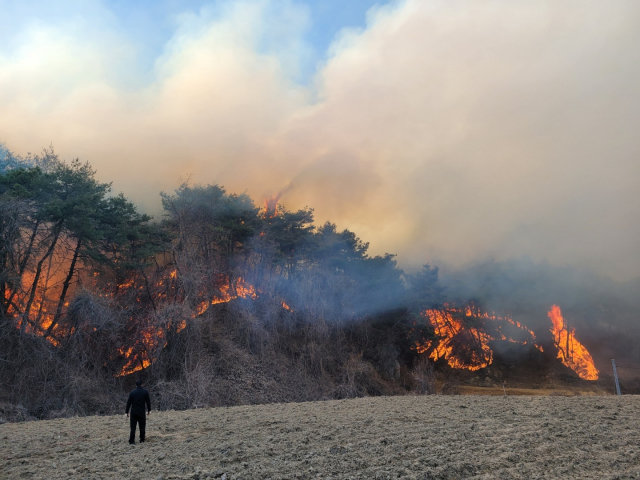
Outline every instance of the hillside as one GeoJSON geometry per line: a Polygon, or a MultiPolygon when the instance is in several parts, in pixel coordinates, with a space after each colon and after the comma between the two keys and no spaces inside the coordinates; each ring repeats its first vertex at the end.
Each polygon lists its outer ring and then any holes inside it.
{"type": "Polygon", "coordinates": [[[152,412],[147,424],[147,443],[127,445],[128,423],[125,416],[85,417],[0,425],[0,469],[3,478],[171,479],[358,478],[446,479],[451,478],[637,478],[640,473],[640,420],[637,414],[640,396],[545,396],[444,396],[438,395],[368,398],[308,403],[263,405],[181,411],[152,412]]]}
{"type": "MultiPolygon", "coordinates": [[[[159,410],[168,410],[437,392],[455,393],[460,386],[531,388],[555,388],[560,384],[595,390],[612,388],[610,360],[633,365],[638,363],[635,299],[621,286],[590,276],[562,275],[562,269],[520,263],[489,264],[439,280],[439,267],[427,265],[404,272],[393,254],[370,255],[368,242],[330,222],[317,224],[311,207],[290,212],[274,196],[262,207],[246,194],[228,193],[223,186],[183,183],[172,193],[161,193],[163,215],[156,223],[122,195],[112,196],[109,183],[100,182],[90,164],[76,160],[66,164],[50,148],[35,156],[13,159],[0,173],[0,257],[0,373],[0,421],[114,414],[137,378],[145,381],[159,410]]],[[[628,373],[622,380],[623,393],[640,393],[640,383],[628,373]]]]}

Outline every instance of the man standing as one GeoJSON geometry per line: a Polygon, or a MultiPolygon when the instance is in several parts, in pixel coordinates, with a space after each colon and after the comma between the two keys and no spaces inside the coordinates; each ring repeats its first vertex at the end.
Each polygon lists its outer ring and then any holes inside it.
{"type": "Polygon", "coordinates": [[[136,424],[139,423],[140,433],[140,443],[145,442],[145,428],[146,424],[145,407],[145,403],[147,408],[147,415],[150,414],[151,407],[150,404],[150,397],[148,391],[142,387],[142,381],[137,379],[136,384],[137,388],[130,393],[128,399],[126,406],[126,411],[127,417],[130,417],[130,431],[129,444],[135,444],[135,438],[136,424]],[[131,416],[129,416],[129,411],[131,407],[131,416]]]}

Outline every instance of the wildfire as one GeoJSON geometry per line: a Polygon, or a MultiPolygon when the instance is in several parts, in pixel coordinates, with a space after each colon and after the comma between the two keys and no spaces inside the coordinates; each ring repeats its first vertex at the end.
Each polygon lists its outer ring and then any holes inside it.
{"type": "Polygon", "coordinates": [[[553,326],[550,330],[554,337],[554,342],[558,350],[558,354],[557,358],[561,360],[564,365],[570,368],[578,374],[582,379],[589,380],[598,380],[599,373],[588,350],[575,338],[575,328],[569,329],[564,320],[559,306],[553,305],[548,313],[553,326]]]}
{"type": "Polygon", "coordinates": [[[276,216],[277,212],[277,207],[280,200],[283,195],[293,188],[293,181],[283,188],[275,195],[270,198],[266,198],[264,201],[264,218],[272,218],[276,216]]]}
{"type": "Polygon", "coordinates": [[[439,338],[435,341],[429,340],[417,343],[414,348],[419,354],[428,353],[430,358],[435,361],[445,359],[451,368],[464,369],[475,371],[488,366],[493,363],[493,352],[488,342],[495,340],[501,340],[524,345],[532,344],[542,352],[542,347],[535,344],[536,336],[532,330],[508,317],[502,317],[483,312],[471,305],[464,309],[446,308],[442,310],[432,309],[425,311],[423,315],[428,319],[436,334],[439,338]],[[511,329],[508,335],[502,331],[511,329]]]}
{"type": "MultiPolygon", "coordinates": [[[[15,328],[20,329],[29,334],[39,336],[44,336],[53,323],[54,316],[50,311],[48,306],[52,304],[46,298],[42,299],[34,299],[28,312],[20,313],[26,309],[27,297],[23,292],[27,290],[29,280],[23,280],[23,287],[14,291],[7,288],[5,290],[5,299],[10,301],[7,313],[15,318],[15,328]]],[[[60,342],[55,337],[55,335],[48,335],[46,338],[48,342],[55,346],[60,346],[60,342]]],[[[51,333],[55,334],[59,330],[57,326],[54,326],[51,333]]],[[[64,306],[68,307],[68,302],[64,302],[64,306]]]]}
{"type": "MultiPolygon", "coordinates": [[[[137,348],[123,346],[117,352],[127,360],[121,371],[115,376],[124,376],[144,369],[148,367],[153,363],[154,359],[152,355],[156,350],[165,337],[165,333],[162,328],[149,328],[142,331],[142,339],[137,348]]],[[[228,281],[228,277],[223,276],[221,279],[224,283],[219,287],[220,295],[199,304],[192,315],[192,318],[203,314],[212,305],[224,303],[228,302],[236,298],[247,298],[256,299],[258,295],[255,287],[245,282],[243,278],[238,278],[235,283],[230,286],[228,281]]],[[[187,322],[183,319],[174,327],[177,334],[186,328],[187,322]]],[[[170,273],[170,278],[174,278],[175,271],[170,273]]],[[[166,346],[166,340],[163,345],[166,346]]]]}
{"type": "MultiPolygon", "coordinates": [[[[483,368],[491,364],[493,360],[492,352],[488,344],[491,337],[477,328],[471,327],[465,328],[460,317],[456,318],[452,311],[428,310],[425,313],[436,333],[440,338],[428,357],[436,361],[443,357],[451,368],[466,369],[473,371],[483,368]]],[[[422,346],[422,350],[426,351],[431,345],[431,341],[429,347],[422,346]]],[[[471,312],[466,312],[468,316],[471,312]]]]}
{"type": "Polygon", "coordinates": [[[254,286],[246,283],[241,277],[236,283],[236,296],[232,298],[236,298],[238,297],[245,298],[250,298],[254,300],[257,298],[257,294],[256,290],[254,286]]]}
{"type": "Polygon", "coordinates": [[[208,301],[202,302],[197,307],[193,317],[201,315],[212,305],[227,303],[232,300],[238,298],[243,298],[245,299],[250,298],[254,300],[258,297],[257,292],[254,286],[245,282],[243,278],[238,278],[232,289],[227,282],[219,287],[220,295],[208,301]]]}
{"type": "MultiPolygon", "coordinates": [[[[425,311],[423,315],[428,319],[438,338],[433,340],[418,341],[413,348],[418,354],[428,354],[429,358],[435,361],[445,359],[451,368],[462,369],[473,371],[486,367],[493,362],[493,353],[489,344],[490,341],[501,340],[524,345],[531,344],[542,353],[543,347],[535,343],[536,335],[532,330],[507,316],[503,317],[479,311],[473,305],[463,309],[446,307],[441,310],[433,309],[425,311]],[[504,332],[503,326],[507,327],[511,326],[508,334],[504,332]]],[[[548,315],[552,323],[551,333],[554,337],[554,344],[558,350],[558,359],[585,380],[597,380],[599,373],[588,350],[575,338],[575,329],[568,328],[557,305],[553,305],[548,315]]]]}
{"type": "Polygon", "coordinates": [[[279,194],[273,197],[264,200],[264,214],[265,218],[272,218],[276,216],[277,208],[278,203],[282,194],[283,193],[279,193],[279,194]]]}
{"type": "Polygon", "coordinates": [[[118,351],[118,353],[125,357],[127,361],[120,371],[116,376],[119,377],[131,374],[144,369],[150,366],[151,362],[146,351],[144,350],[137,355],[134,352],[134,346],[128,347],[123,346],[118,351]]]}
{"type": "MultiPolygon", "coordinates": [[[[31,304],[28,312],[22,313],[26,308],[31,279],[26,275],[22,286],[14,292],[5,289],[4,295],[10,305],[9,312],[15,319],[15,327],[31,335],[46,336],[47,341],[56,346],[61,346],[59,338],[67,334],[64,324],[54,322],[57,303],[56,296],[59,290],[46,290],[31,304]]],[[[147,325],[136,328],[134,333],[113,354],[113,359],[121,362],[122,366],[115,375],[120,376],[128,375],[147,368],[152,364],[159,347],[166,345],[166,335],[168,327],[179,333],[187,327],[187,320],[181,320],[176,323],[162,326],[147,325]]],[[[218,294],[198,304],[194,310],[192,318],[202,314],[212,305],[228,302],[236,298],[244,298],[257,299],[259,291],[241,277],[232,282],[227,275],[220,275],[215,280],[218,294]]],[[[135,301],[138,305],[149,290],[134,277],[115,282],[101,282],[101,274],[97,272],[86,272],[87,277],[91,279],[98,296],[110,301],[117,296],[126,296],[135,295],[135,301]],[[102,288],[97,288],[98,282],[102,283],[102,288]]],[[[153,285],[153,301],[162,303],[175,297],[175,281],[178,277],[177,269],[165,272],[165,275],[153,285]]],[[[67,309],[70,303],[66,301],[63,305],[67,309]]],[[[206,298],[204,291],[201,295],[206,298]]]]}
{"type": "MultiPolygon", "coordinates": [[[[158,347],[163,341],[166,347],[165,334],[164,329],[151,327],[141,331],[142,338],[136,348],[129,346],[124,346],[117,352],[126,359],[126,363],[116,376],[124,376],[149,367],[154,361],[153,353],[157,351],[158,347]]],[[[192,315],[192,319],[206,312],[211,305],[226,303],[237,298],[245,298],[257,299],[258,293],[254,286],[247,283],[243,278],[239,278],[234,282],[230,282],[228,276],[220,275],[216,282],[219,294],[212,298],[199,303],[192,315]]],[[[183,319],[174,327],[177,334],[186,328],[187,322],[183,319]]],[[[129,281],[119,285],[120,289],[128,289],[134,286],[133,281],[129,281]]],[[[168,277],[172,280],[177,278],[177,272],[174,270],[169,273],[168,277]]]]}
{"type": "MultiPolygon", "coordinates": [[[[153,326],[142,330],[140,342],[132,346],[122,346],[117,352],[127,360],[119,373],[115,375],[119,377],[131,374],[149,367],[155,359],[153,355],[157,350],[161,342],[164,348],[167,345],[165,329],[153,326]]],[[[187,327],[187,321],[183,320],[175,325],[175,330],[177,334],[187,327]]],[[[168,328],[172,328],[170,324],[168,328]]]]}
{"type": "MultiPolygon", "coordinates": [[[[490,341],[505,341],[523,345],[532,345],[542,353],[543,347],[537,344],[535,333],[520,323],[507,316],[500,316],[481,311],[473,304],[461,309],[449,305],[442,309],[430,309],[422,313],[438,338],[416,342],[413,349],[435,361],[442,359],[452,368],[475,371],[493,364],[494,358],[490,341]]],[[[4,295],[9,304],[8,313],[14,316],[16,328],[33,335],[44,336],[55,346],[59,347],[68,327],[60,324],[56,318],[56,291],[52,288],[48,290],[45,281],[43,291],[31,304],[28,295],[31,279],[25,276],[22,286],[14,292],[5,289],[4,295]]],[[[150,325],[135,328],[135,334],[114,353],[114,358],[121,362],[122,367],[117,376],[127,375],[150,367],[161,345],[166,345],[168,330],[178,333],[187,328],[187,321],[183,319],[164,326],[150,325]]],[[[552,323],[551,332],[558,352],[557,357],[583,379],[597,380],[599,373],[588,350],[575,337],[575,329],[567,326],[560,309],[556,304],[547,314],[552,323]]],[[[128,278],[115,283],[102,283],[103,288],[98,295],[104,298],[112,298],[122,295],[135,295],[137,304],[148,294],[158,304],[178,298],[177,286],[178,271],[174,269],[164,272],[161,279],[153,283],[153,294],[149,293],[149,288],[142,285],[139,278],[128,278]]],[[[213,305],[229,302],[237,298],[256,299],[260,292],[242,278],[231,279],[226,275],[219,275],[213,279],[214,295],[208,290],[198,293],[199,300],[192,313],[192,318],[202,315],[213,305]]],[[[265,203],[266,213],[275,212],[279,196],[265,203]]],[[[96,281],[101,281],[99,272],[90,272],[89,276],[96,281]]],[[[280,303],[283,309],[293,311],[285,300],[281,298],[280,303]]],[[[69,308],[68,300],[61,305],[69,308]]]]}

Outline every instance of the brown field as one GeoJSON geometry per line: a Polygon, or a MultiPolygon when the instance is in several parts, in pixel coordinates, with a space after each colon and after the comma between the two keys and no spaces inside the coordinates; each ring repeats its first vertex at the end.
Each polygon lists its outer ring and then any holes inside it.
{"type": "Polygon", "coordinates": [[[0,478],[167,479],[204,479],[209,478],[244,479],[345,478],[364,479],[459,479],[640,478],[640,396],[559,396],[559,391],[547,396],[505,396],[487,395],[378,397],[349,400],[160,412],[152,412],[147,423],[147,443],[128,446],[128,422],[125,416],[73,418],[0,425],[0,478]]]}

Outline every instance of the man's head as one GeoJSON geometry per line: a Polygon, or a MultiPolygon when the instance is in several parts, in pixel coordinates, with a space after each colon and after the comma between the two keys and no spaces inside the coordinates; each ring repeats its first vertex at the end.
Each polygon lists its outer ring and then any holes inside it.
{"type": "Polygon", "coordinates": [[[137,387],[141,387],[143,383],[143,381],[139,379],[140,380],[136,380],[136,385],[137,387]]]}

